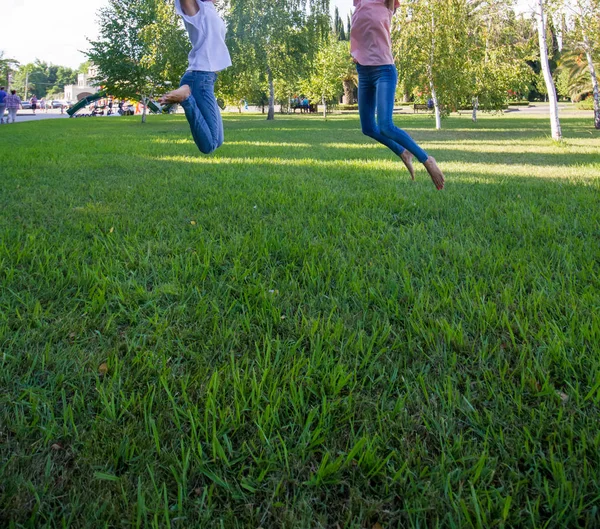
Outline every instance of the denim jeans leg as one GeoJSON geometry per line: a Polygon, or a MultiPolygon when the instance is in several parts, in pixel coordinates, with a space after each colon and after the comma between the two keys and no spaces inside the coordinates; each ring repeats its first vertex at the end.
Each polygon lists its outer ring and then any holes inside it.
{"type": "Polygon", "coordinates": [[[375,113],[377,101],[376,67],[368,67],[357,65],[357,70],[359,75],[358,92],[358,97],[359,115],[363,134],[367,135],[392,150],[396,155],[400,156],[404,150],[403,147],[386,136],[382,135],[375,119],[375,113]]]}
{"type": "Polygon", "coordinates": [[[223,144],[223,126],[221,117],[214,93],[214,85],[216,78],[216,74],[212,72],[186,72],[181,81],[181,85],[185,84],[189,85],[192,93],[189,98],[181,103],[186,115],[195,142],[201,152],[207,154],[211,153],[223,144]]]}
{"type": "Polygon", "coordinates": [[[397,82],[397,71],[394,65],[381,66],[380,74],[377,79],[377,117],[379,129],[382,135],[400,145],[411,153],[422,163],[426,162],[428,158],[427,153],[412,139],[410,135],[403,130],[395,126],[393,122],[393,114],[394,100],[397,82]]]}

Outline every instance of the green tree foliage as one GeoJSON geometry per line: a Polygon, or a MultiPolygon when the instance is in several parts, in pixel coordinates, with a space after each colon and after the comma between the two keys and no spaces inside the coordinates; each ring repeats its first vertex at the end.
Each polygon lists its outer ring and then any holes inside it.
{"type": "Polygon", "coordinates": [[[4,51],[0,49],[0,83],[9,86],[9,75],[17,69],[19,65],[18,61],[5,56],[4,51]]]}
{"type": "Polygon", "coordinates": [[[394,37],[398,42],[396,53],[400,63],[400,71],[404,79],[408,79],[404,87],[417,85],[421,92],[428,90],[434,102],[436,117],[436,128],[441,128],[441,115],[459,107],[465,94],[470,92],[468,80],[468,68],[465,59],[469,53],[469,12],[467,0],[449,0],[442,2],[435,0],[408,0],[401,5],[396,15],[402,19],[401,23],[395,25],[394,37]]]}
{"type": "Polygon", "coordinates": [[[64,85],[73,84],[77,81],[77,71],[68,67],[50,64],[39,60],[23,65],[13,74],[13,80],[12,85],[22,97],[28,98],[34,94],[39,98],[58,95],[64,91],[64,85]],[[27,95],[25,93],[27,87],[27,95]]]}
{"type": "Polygon", "coordinates": [[[334,13],[333,26],[333,30],[338,39],[343,41],[349,39],[349,32],[347,36],[342,18],[340,18],[339,11],[338,7],[336,6],[334,13]]]}
{"type": "MultiPolygon", "coordinates": [[[[589,66],[584,52],[577,50],[566,50],[561,56],[557,76],[557,87],[561,95],[568,97],[575,102],[579,101],[592,93],[593,89],[589,70],[589,66]]],[[[600,63],[596,61],[595,67],[600,70],[600,63]]]]}
{"type": "Polygon", "coordinates": [[[323,111],[325,117],[327,103],[336,102],[343,90],[343,81],[347,77],[349,69],[354,67],[347,42],[337,40],[333,35],[329,40],[323,43],[318,52],[314,63],[314,67],[310,75],[302,84],[302,92],[312,101],[320,101],[323,106],[323,111]]]}
{"type": "Polygon", "coordinates": [[[91,65],[91,61],[88,60],[82,63],[81,63],[77,69],[77,73],[79,73],[88,74],[91,65]]]}
{"type": "Polygon", "coordinates": [[[177,85],[187,68],[189,54],[191,46],[187,33],[182,27],[180,19],[175,10],[173,2],[156,1],[154,8],[154,20],[144,28],[141,37],[144,43],[148,43],[149,53],[143,57],[142,62],[152,73],[155,85],[177,85]]]}
{"type": "Polygon", "coordinates": [[[276,82],[291,91],[304,78],[312,63],[319,44],[329,31],[329,0],[312,0],[307,4],[305,0],[284,0],[277,2],[265,2],[261,0],[229,0],[225,13],[228,30],[227,42],[233,59],[233,67],[223,75],[222,92],[227,91],[229,99],[234,99],[255,93],[260,86],[266,86],[268,93],[268,119],[274,119],[275,89],[276,82]],[[225,82],[228,78],[231,82],[229,90],[225,90],[225,82]]]}
{"type": "Polygon", "coordinates": [[[467,4],[469,22],[467,72],[470,85],[469,90],[465,95],[464,105],[473,104],[473,119],[476,120],[477,110],[492,111],[500,110],[507,104],[509,93],[520,93],[525,90],[533,72],[526,62],[525,57],[515,42],[513,31],[514,14],[512,0],[470,0],[467,4]]]}
{"type": "Polygon", "coordinates": [[[507,104],[508,94],[527,92],[527,83],[533,80],[532,70],[527,63],[537,57],[539,52],[531,43],[536,38],[532,21],[514,15],[514,0],[450,0],[443,2],[431,0],[409,0],[402,3],[393,20],[392,37],[395,59],[399,74],[399,92],[407,99],[412,95],[425,99],[432,97],[436,108],[436,127],[441,127],[440,117],[457,108],[473,105],[473,118],[476,119],[477,109],[488,111],[499,110],[507,104]]]}
{"type": "Polygon", "coordinates": [[[566,0],[565,11],[569,13],[569,20],[564,23],[566,30],[563,40],[566,49],[560,60],[559,72],[560,89],[574,101],[590,96],[593,100],[594,116],[594,126],[600,130],[600,91],[598,78],[600,55],[600,0],[566,0]]]}
{"type": "MultiPolygon", "coordinates": [[[[96,82],[115,96],[145,100],[157,91],[162,91],[168,86],[178,82],[187,65],[188,39],[175,13],[173,3],[160,0],[109,0],[108,5],[99,11],[99,40],[90,42],[91,48],[86,54],[98,69],[96,82]]],[[[141,121],[146,121],[144,113],[141,121]]]]}

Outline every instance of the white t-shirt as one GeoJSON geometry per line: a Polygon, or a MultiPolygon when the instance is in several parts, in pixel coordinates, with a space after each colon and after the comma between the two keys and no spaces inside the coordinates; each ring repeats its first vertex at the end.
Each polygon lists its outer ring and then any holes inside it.
{"type": "Polygon", "coordinates": [[[195,16],[189,16],[183,13],[180,0],[175,0],[176,11],[183,19],[193,47],[189,55],[189,63],[188,70],[193,70],[213,72],[218,72],[232,65],[229,52],[225,42],[226,28],[225,24],[217,12],[213,3],[196,0],[199,10],[195,16]]]}

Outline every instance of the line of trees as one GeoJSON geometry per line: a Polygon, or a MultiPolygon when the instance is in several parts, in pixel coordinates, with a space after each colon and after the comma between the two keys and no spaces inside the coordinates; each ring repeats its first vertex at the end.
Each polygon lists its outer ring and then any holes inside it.
{"type": "MultiPolygon", "coordinates": [[[[504,108],[509,99],[544,98],[557,102],[553,92],[576,101],[585,97],[595,98],[595,125],[600,128],[596,69],[600,51],[600,0],[532,0],[536,9],[519,16],[514,13],[514,0],[404,0],[393,20],[393,46],[400,79],[398,96],[406,101],[433,101],[437,128],[441,127],[443,116],[456,109],[471,108],[475,121],[479,111],[496,111],[504,108]]],[[[352,102],[357,77],[349,52],[350,18],[343,22],[338,11],[331,17],[329,0],[280,0],[273,2],[258,0],[221,0],[216,3],[228,27],[227,40],[234,66],[221,73],[217,87],[218,96],[230,105],[239,105],[242,100],[264,106],[269,120],[275,118],[275,105],[288,106],[293,95],[304,95],[325,107],[338,103],[342,95],[346,104],[352,102]]],[[[188,41],[171,0],[109,0],[108,6],[100,11],[100,38],[92,43],[88,56],[99,69],[99,81],[117,96],[145,98],[177,82],[187,65],[188,41]]],[[[553,133],[559,118],[553,115],[553,133]]]]}
{"type": "Polygon", "coordinates": [[[75,69],[69,67],[53,64],[37,59],[33,63],[21,64],[16,60],[6,57],[0,50],[0,84],[11,87],[25,99],[34,94],[39,98],[62,98],[64,91],[64,86],[77,83],[77,73],[87,73],[88,63],[84,63],[75,69]]]}

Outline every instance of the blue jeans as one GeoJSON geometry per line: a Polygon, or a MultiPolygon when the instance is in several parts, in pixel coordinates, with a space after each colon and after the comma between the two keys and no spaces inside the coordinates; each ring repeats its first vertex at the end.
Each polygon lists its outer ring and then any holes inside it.
{"type": "Polygon", "coordinates": [[[367,66],[357,64],[357,70],[359,78],[358,89],[358,99],[360,120],[363,133],[391,149],[399,157],[405,149],[412,153],[423,164],[428,158],[427,153],[404,131],[395,126],[392,119],[397,79],[397,71],[395,65],[367,66]],[[377,124],[374,116],[377,109],[377,124]]]}
{"type": "Polygon", "coordinates": [[[191,90],[191,95],[181,103],[189,123],[194,141],[201,152],[205,154],[211,153],[223,144],[224,140],[223,124],[220,112],[214,93],[214,85],[218,76],[215,72],[193,71],[187,71],[181,79],[180,86],[187,84],[191,90]]]}

